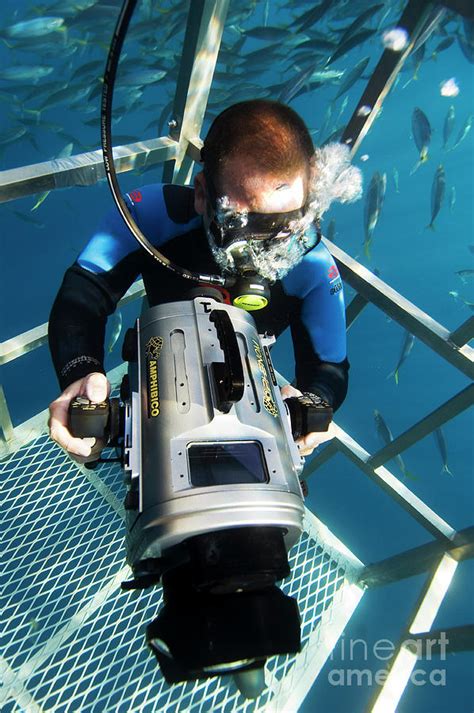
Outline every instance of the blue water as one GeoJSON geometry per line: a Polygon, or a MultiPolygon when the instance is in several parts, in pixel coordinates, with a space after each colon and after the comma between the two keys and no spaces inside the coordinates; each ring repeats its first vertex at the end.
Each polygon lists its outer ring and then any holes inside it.
{"type": "MultiPolygon", "coordinates": [[[[466,302],[474,302],[471,276],[464,281],[455,272],[472,268],[474,156],[474,131],[452,151],[443,150],[443,124],[450,104],[455,107],[455,126],[449,143],[451,147],[468,116],[474,113],[474,70],[461,51],[457,40],[435,58],[432,53],[443,37],[439,31],[427,42],[425,57],[415,76],[410,59],[353,161],[362,169],[366,188],[374,172],[387,173],[387,190],[373,241],[370,262],[364,254],[364,198],[351,205],[335,205],[325,217],[325,227],[335,219],[337,245],[371,269],[377,269],[382,279],[451,332],[473,314],[466,302]],[[411,120],[415,106],[428,116],[432,129],[428,161],[411,175],[419,155],[412,135],[411,120]],[[446,176],[446,196],[433,230],[425,229],[431,218],[431,190],[435,170],[442,163],[446,176]],[[439,84],[454,76],[460,91],[456,97],[442,97],[439,84]],[[456,203],[450,209],[449,192],[455,186],[456,203]],[[393,176],[398,171],[398,192],[393,176]]],[[[64,273],[88,239],[99,218],[114,204],[104,181],[96,186],[52,192],[35,212],[36,195],[0,205],[3,236],[1,240],[0,337],[3,341],[45,322],[64,273]]],[[[404,330],[370,304],[347,333],[351,376],[350,392],[336,420],[366,451],[375,452],[381,445],[374,427],[373,410],[380,410],[395,437],[465,387],[467,379],[418,341],[400,372],[399,385],[389,375],[398,361],[404,330]]],[[[335,457],[310,478],[309,508],[365,563],[376,561],[429,541],[431,536],[342,456],[335,457]]],[[[441,471],[441,459],[432,435],[402,454],[408,470],[417,477],[407,485],[455,529],[471,526],[474,498],[472,479],[474,419],[465,412],[443,427],[452,477],[441,471]]],[[[0,42],[0,68],[16,64],[53,66],[54,72],[36,84],[0,80],[0,138],[31,116],[48,94],[35,98],[45,82],[62,80],[64,84],[81,65],[105,57],[111,26],[72,26],[67,35],[57,34],[58,49],[43,57],[32,40],[29,50],[12,49],[0,42]],[[65,48],[78,47],[71,56],[61,56],[61,42],[65,48]],[[7,99],[6,92],[19,98],[19,103],[7,99]]],[[[37,124],[17,141],[0,145],[2,170],[52,159],[74,138],[73,154],[98,147],[99,128],[83,124],[98,115],[99,99],[81,100],[72,108],[67,101],[43,111],[37,124]]],[[[368,654],[360,646],[351,663],[351,668],[384,668],[372,653],[376,640],[387,639],[396,644],[424,582],[423,576],[367,592],[347,629],[344,640],[364,639],[368,654]]],[[[430,662],[420,662],[426,673],[424,685],[409,685],[400,705],[402,713],[474,710],[473,661],[471,654],[456,654],[442,662],[447,676],[445,686],[429,680],[430,662]]],[[[47,349],[41,348],[3,367],[2,380],[15,426],[44,408],[58,393],[47,349]]],[[[375,688],[369,685],[334,685],[331,671],[349,668],[339,645],[308,696],[302,710],[334,713],[364,710],[375,688]]],[[[315,144],[323,140],[338,125],[348,121],[366,83],[361,79],[334,104],[333,119],[324,136],[319,135],[326,109],[337,92],[337,85],[325,85],[290,102],[314,132],[315,144]],[[349,99],[340,119],[336,121],[346,95],[349,99]]],[[[159,129],[148,126],[174,94],[176,60],[166,59],[169,75],[153,87],[146,88],[140,100],[114,124],[114,133],[151,139],[159,129]]],[[[166,39],[167,29],[185,4],[162,3],[156,13],[161,22],[150,22],[150,34],[127,44],[125,66],[143,66],[142,61],[160,57],[155,45],[180,54],[183,38],[183,23],[166,39]],[[145,46],[155,31],[156,43],[145,46]]],[[[455,626],[472,621],[474,595],[472,562],[462,562],[433,627],[455,626]]],[[[268,8],[268,25],[291,26],[292,18],[309,9],[309,3],[245,3],[254,14],[234,24],[246,28],[262,25],[268,8]]],[[[363,77],[368,78],[382,51],[379,32],[360,47],[356,47],[330,67],[347,71],[366,55],[371,59],[363,77]]],[[[38,15],[28,0],[4,0],[0,12],[0,29],[38,15]]],[[[232,68],[220,64],[218,69],[229,74],[211,93],[211,114],[231,103],[242,80],[231,86],[232,68]]],[[[297,69],[283,73],[284,64],[276,62],[257,79],[248,96],[266,96],[265,87],[287,81],[297,69]]],[[[344,17],[322,18],[321,29],[345,27],[366,7],[361,3],[339,4],[344,17]]],[[[284,334],[273,353],[277,369],[291,379],[293,369],[289,336],[284,334]]],[[[160,166],[144,175],[122,174],[119,181],[124,191],[161,178],[160,166]]],[[[385,3],[387,15],[383,28],[401,13],[400,3],[385,3]]],[[[61,15],[61,3],[43,2],[43,15],[61,15]]],[[[123,310],[124,327],[133,322],[138,307],[134,303],[123,310]]],[[[239,37],[238,28],[225,30],[224,43],[233,45],[239,37]]],[[[453,37],[462,27],[455,16],[444,31],[453,37]]],[[[148,2],[140,6],[132,27],[147,18],[148,2]]],[[[263,47],[263,42],[248,37],[242,52],[263,47]]],[[[120,363],[118,347],[107,358],[107,369],[120,363]]],[[[349,302],[353,291],[346,288],[346,297],[349,302]]],[[[392,472],[402,477],[395,463],[392,472]]],[[[207,115],[202,134],[210,123],[207,115]]]]}

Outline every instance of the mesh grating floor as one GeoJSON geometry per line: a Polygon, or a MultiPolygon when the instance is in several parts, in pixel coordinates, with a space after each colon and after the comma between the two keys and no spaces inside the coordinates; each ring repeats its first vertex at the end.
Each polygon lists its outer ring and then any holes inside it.
{"type": "Polygon", "coordinates": [[[0,465],[4,486],[3,537],[3,620],[0,699],[3,711],[226,711],[280,710],[300,691],[301,701],[362,596],[362,590],[352,584],[362,565],[308,512],[306,531],[290,554],[291,576],[280,585],[284,593],[297,598],[301,614],[302,652],[299,656],[275,656],[266,663],[266,689],[256,701],[244,699],[229,676],[169,686],[162,678],[154,658],[143,644],[145,627],[156,615],[161,603],[161,588],[138,592],[121,592],[119,584],[131,574],[125,563],[123,509],[124,488],[119,464],[103,464],[93,472],[76,465],[44,434],[15,453],[0,465]]]}

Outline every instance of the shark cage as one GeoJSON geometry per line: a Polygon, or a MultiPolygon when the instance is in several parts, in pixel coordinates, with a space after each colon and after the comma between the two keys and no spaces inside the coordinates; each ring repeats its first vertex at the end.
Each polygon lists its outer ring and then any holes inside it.
{"type": "MultiPolygon", "coordinates": [[[[399,508],[427,531],[425,543],[365,564],[306,506],[302,535],[288,553],[291,572],[280,585],[284,594],[297,598],[301,620],[301,653],[269,657],[264,668],[265,686],[258,696],[247,698],[230,677],[217,676],[169,685],[144,644],[144,627],[162,603],[162,589],[154,588],[141,592],[120,590],[120,584],[131,577],[124,555],[124,487],[118,463],[103,463],[93,471],[72,461],[48,436],[46,408],[14,426],[4,389],[0,384],[0,467],[3,483],[3,649],[0,661],[2,710],[199,711],[295,711],[301,708],[367,592],[420,575],[425,578],[383,678],[374,688],[368,711],[395,712],[418,661],[427,655],[423,643],[440,640],[440,630],[431,628],[459,566],[474,555],[474,526],[456,531],[386,467],[387,463],[471,406],[474,394],[471,383],[375,452],[370,452],[335,421],[336,436],[307,461],[302,477],[306,480],[336,457],[340,468],[355,466],[399,508]]],[[[174,94],[166,110],[169,132],[163,136],[114,146],[114,161],[117,173],[138,172],[163,164],[163,182],[188,184],[202,147],[201,135],[215,76],[230,63],[221,39],[227,26],[239,37],[244,20],[228,0],[192,0],[175,6],[180,10],[168,34],[178,34],[179,20],[185,27],[174,94]]],[[[324,236],[344,281],[354,294],[346,309],[347,328],[356,331],[356,319],[369,304],[400,325],[464,377],[472,379],[474,316],[451,332],[324,236]]],[[[406,30],[407,42],[400,51],[384,49],[342,133],[337,138],[355,155],[407,60],[422,46],[447,10],[472,22],[473,14],[468,2],[408,0],[397,25],[406,30]]],[[[80,186],[85,190],[106,178],[101,149],[0,171],[0,202],[7,203],[29,196],[80,186]]],[[[42,324],[0,343],[0,365],[10,363],[37,349],[46,351],[48,324],[42,324]]],[[[474,649],[474,624],[445,628],[449,654],[474,649]]],[[[294,18],[294,35],[312,29],[332,3],[324,2],[294,18]]],[[[137,281],[120,302],[121,307],[144,296],[143,281],[137,281]]],[[[122,363],[107,373],[116,394],[126,366],[122,363]]],[[[88,2],[76,13],[99,12],[111,4],[88,2]]],[[[339,507],[350,509],[343,492],[337,493],[339,507]]],[[[174,7],[165,3],[161,17],[164,22],[174,7]]],[[[146,34],[160,36],[161,29],[151,24],[146,34]]],[[[262,3],[267,28],[269,3],[262,3]]],[[[435,642],[428,651],[439,656],[439,646],[435,642]]],[[[135,27],[139,37],[145,20],[135,27]]],[[[242,3],[253,11],[257,3],[242,3]]],[[[143,2],[150,13],[154,4],[143,2]]]]}

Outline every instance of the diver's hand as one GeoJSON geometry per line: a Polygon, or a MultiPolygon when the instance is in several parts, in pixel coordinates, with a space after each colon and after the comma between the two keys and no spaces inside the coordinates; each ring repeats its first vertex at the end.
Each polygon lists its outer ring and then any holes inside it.
{"type": "Polygon", "coordinates": [[[50,417],[48,423],[50,431],[50,437],[64,449],[72,459],[81,464],[97,460],[105,444],[103,440],[92,438],[75,438],[69,430],[69,421],[68,410],[71,401],[78,396],[84,396],[94,403],[99,403],[105,400],[110,392],[110,384],[104,374],[97,372],[93,372],[69,385],[59,397],[49,405],[50,417]]]}
{"type": "MultiPolygon", "coordinates": [[[[331,422],[327,430],[322,432],[311,432],[300,438],[295,441],[298,447],[301,456],[306,456],[311,454],[313,450],[323,443],[332,439],[335,435],[335,430],[333,422],[331,422]]],[[[294,397],[303,396],[302,392],[291,385],[286,385],[281,388],[281,394],[283,399],[294,397]]]]}

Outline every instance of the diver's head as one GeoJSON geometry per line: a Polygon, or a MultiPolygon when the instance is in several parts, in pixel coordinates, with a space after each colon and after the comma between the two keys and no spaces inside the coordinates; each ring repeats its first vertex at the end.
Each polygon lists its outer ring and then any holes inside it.
{"type": "Polygon", "coordinates": [[[308,198],[314,167],[314,147],[309,133],[302,119],[290,108],[277,102],[264,100],[250,100],[233,105],[219,115],[210,128],[202,149],[203,171],[195,177],[195,209],[202,216],[212,251],[223,273],[232,274],[256,274],[271,282],[284,276],[317,241],[314,218],[308,211],[308,198]]]}

